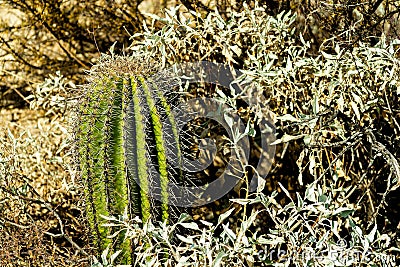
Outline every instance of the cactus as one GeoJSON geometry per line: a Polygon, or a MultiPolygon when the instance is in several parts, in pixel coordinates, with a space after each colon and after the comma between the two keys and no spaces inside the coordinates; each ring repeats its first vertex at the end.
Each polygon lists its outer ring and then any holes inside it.
{"type": "MultiPolygon", "coordinates": [[[[165,222],[169,220],[168,191],[168,180],[182,175],[169,166],[167,160],[167,149],[171,149],[171,144],[166,141],[163,128],[163,123],[168,120],[169,125],[175,125],[171,113],[171,99],[162,87],[174,85],[174,79],[170,77],[169,81],[163,77],[163,85],[147,79],[156,70],[154,63],[137,61],[124,57],[114,57],[108,57],[93,68],[90,73],[90,83],[85,87],[84,95],[78,109],[77,134],[81,177],[85,188],[86,212],[90,227],[93,244],[101,253],[112,241],[106,237],[111,234],[108,228],[101,226],[106,222],[103,216],[114,216],[122,214],[127,211],[129,217],[140,216],[143,222],[148,220],[151,215],[156,214],[165,222]],[[156,165],[160,181],[161,204],[157,207],[147,193],[152,185],[152,171],[156,165]],[[126,168],[129,163],[132,168],[126,168]],[[135,181],[140,182],[140,188],[135,181]]],[[[112,245],[115,250],[122,250],[125,263],[131,264],[133,255],[131,245],[128,240],[124,240],[124,233],[120,233],[117,243],[112,245]]],[[[179,156],[179,142],[177,132],[172,129],[175,140],[174,153],[179,156]]]]}

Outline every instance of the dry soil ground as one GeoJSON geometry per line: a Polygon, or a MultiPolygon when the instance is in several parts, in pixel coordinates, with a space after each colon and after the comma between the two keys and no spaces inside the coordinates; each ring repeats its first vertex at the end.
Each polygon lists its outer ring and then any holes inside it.
{"type": "Polygon", "coordinates": [[[79,190],[68,157],[69,149],[67,124],[65,117],[53,116],[45,116],[45,111],[24,109],[8,109],[2,108],[0,112],[0,254],[0,266],[86,266],[84,238],[81,206],[79,202],[79,190]]]}

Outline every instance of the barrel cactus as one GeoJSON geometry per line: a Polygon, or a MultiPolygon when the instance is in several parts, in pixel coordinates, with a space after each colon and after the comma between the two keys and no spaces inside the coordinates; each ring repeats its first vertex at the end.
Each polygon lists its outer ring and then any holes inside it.
{"type": "MultiPolygon", "coordinates": [[[[168,202],[168,183],[170,179],[175,179],[180,176],[178,169],[168,166],[166,151],[172,149],[179,158],[179,143],[176,131],[172,131],[176,142],[167,141],[163,128],[166,120],[170,128],[174,125],[173,117],[170,113],[173,99],[170,88],[176,85],[176,79],[172,77],[162,77],[162,82],[149,78],[157,69],[155,61],[125,57],[105,56],[89,73],[89,82],[84,88],[77,115],[77,139],[80,171],[85,190],[86,212],[91,231],[91,237],[95,248],[100,252],[110,245],[111,241],[107,236],[111,235],[110,229],[102,226],[106,222],[103,216],[117,216],[126,213],[130,219],[137,215],[144,221],[148,220],[151,215],[164,222],[168,222],[170,214],[168,202]],[[152,178],[156,170],[159,181],[157,182],[160,201],[156,202],[148,195],[149,187],[154,186],[152,178]]],[[[132,246],[121,231],[117,244],[111,244],[115,250],[122,250],[125,264],[132,262],[132,246]]]]}

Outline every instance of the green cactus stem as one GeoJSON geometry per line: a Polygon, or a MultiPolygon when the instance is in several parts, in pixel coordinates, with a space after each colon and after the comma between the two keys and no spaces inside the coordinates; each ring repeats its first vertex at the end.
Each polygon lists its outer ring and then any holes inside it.
{"type": "MultiPolygon", "coordinates": [[[[179,143],[179,137],[176,130],[169,100],[162,88],[157,88],[157,82],[149,82],[146,78],[153,74],[154,69],[139,67],[140,64],[123,57],[109,57],[92,69],[90,75],[90,83],[84,87],[84,95],[79,106],[77,125],[77,135],[81,176],[85,188],[86,212],[91,232],[92,242],[100,254],[112,241],[108,236],[113,234],[109,228],[103,226],[107,221],[105,217],[118,216],[127,213],[128,219],[138,216],[145,222],[152,216],[159,216],[162,221],[167,222],[170,216],[168,188],[169,179],[183,178],[182,172],[178,173],[167,162],[167,150],[171,145],[164,136],[164,123],[171,125],[175,143],[176,154],[180,158],[179,143]],[[158,172],[161,200],[161,204],[157,207],[148,194],[153,178],[151,169],[155,166],[158,172]]],[[[113,250],[122,250],[123,259],[122,263],[130,264],[133,260],[133,247],[121,232],[116,243],[113,242],[113,250]]]]}

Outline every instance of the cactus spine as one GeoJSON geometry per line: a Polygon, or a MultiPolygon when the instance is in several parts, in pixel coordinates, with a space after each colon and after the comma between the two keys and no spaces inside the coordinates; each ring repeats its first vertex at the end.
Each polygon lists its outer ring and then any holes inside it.
{"type": "MultiPolygon", "coordinates": [[[[124,214],[126,208],[130,218],[139,215],[144,222],[154,213],[153,202],[146,193],[152,185],[152,167],[156,166],[158,171],[161,200],[160,210],[155,213],[160,214],[162,221],[168,221],[169,216],[168,197],[168,184],[170,177],[176,173],[168,166],[167,157],[167,150],[171,145],[164,136],[163,122],[167,120],[174,127],[170,104],[163,91],[157,87],[156,83],[149,84],[144,77],[146,71],[128,69],[136,64],[122,57],[117,59],[111,59],[93,69],[90,76],[92,81],[85,87],[84,97],[79,106],[77,128],[78,146],[81,172],[81,176],[85,189],[87,214],[94,246],[101,252],[112,242],[106,237],[111,234],[107,228],[102,226],[106,221],[103,216],[112,216],[124,214]],[[140,188],[135,181],[140,182],[140,188]],[[127,163],[127,156],[131,160],[127,163]],[[131,168],[126,168],[129,163],[131,168]]],[[[124,233],[121,233],[114,250],[122,250],[124,257],[123,263],[132,263],[133,248],[128,239],[124,240],[124,233]]],[[[175,142],[179,144],[177,132],[173,130],[175,142]]]]}

